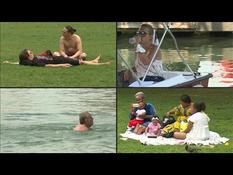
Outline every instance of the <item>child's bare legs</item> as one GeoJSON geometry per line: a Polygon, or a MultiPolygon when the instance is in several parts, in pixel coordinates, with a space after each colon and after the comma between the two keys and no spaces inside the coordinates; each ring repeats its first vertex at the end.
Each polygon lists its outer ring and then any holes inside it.
{"type": "Polygon", "coordinates": [[[161,130],[159,130],[155,132],[154,131],[153,135],[158,136],[162,135],[161,134],[161,130]]]}
{"type": "Polygon", "coordinates": [[[139,129],[138,134],[143,134],[145,132],[146,128],[145,126],[141,125],[140,125],[139,129]]]}
{"type": "Polygon", "coordinates": [[[102,63],[99,63],[100,57],[99,55],[96,59],[88,61],[80,60],[80,64],[93,65],[106,65],[111,64],[111,61],[102,63]]]}
{"type": "Polygon", "coordinates": [[[143,125],[138,124],[135,129],[134,132],[134,133],[139,135],[145,132],[146,128],[147,127],[141,126],[143,125]]]}
{"type": "Polygon", "coordinates": [[[134,130],[134,133],[137,134],[138,132],[138,130],[140,126],[141,125],[137,124],[134,130]]]}

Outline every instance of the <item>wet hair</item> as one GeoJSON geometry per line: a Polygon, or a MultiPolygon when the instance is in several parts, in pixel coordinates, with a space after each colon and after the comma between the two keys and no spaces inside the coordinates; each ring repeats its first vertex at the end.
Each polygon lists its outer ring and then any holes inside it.
{"type": "Polygon", "coordinates": [[[206,106],[204,102],[199,102],[201,103],[193,103],[194,110],[195,108],[197,112],[200,112],[205,110],[206,108],[206,106]]]}
{"type": "Polygon", "coordinates": [[[86,127],[90,128],[93,124],[93,119],[92,115],[88,112],[83,112],[79,114],[79,120],[80,124],[84,124],[86,127]]]}
{"type": "Polygon", "coordinates": [[[72,26],[68,25],[69,26],[65,26],[65,27],[69,33],[74,34],[76,32],[76,28],[75,30],[72,26]]]}
{"type": "Polygon", "coordinates": [[[180,98],[181,101],[185,103],[189,103],[190,104],[192,102],[190,96],[185,94],[184,96],[183,94],[180,98]]]}
{"type": "Polygon", "coordinates": [[[150,24],[144,23],[142,24],[141,24],[140,28],[143,28],[141,27],[148,29],[148,34],[153,36],[154,30],[153,28],[150,24]]]}
{"type": "Polygon", "coordinates": [[[27,60],[29,56],[28,51],[28,49],[25,49],[21,51],[19,55],[19,64],[21,64],[26,60],[27,60]]]}

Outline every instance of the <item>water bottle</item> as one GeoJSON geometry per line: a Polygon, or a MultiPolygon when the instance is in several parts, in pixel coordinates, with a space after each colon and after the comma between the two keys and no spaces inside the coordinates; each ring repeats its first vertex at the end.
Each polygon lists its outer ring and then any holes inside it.
{"type": "Polygon", "coordinates": [[[132,105],[134,108],[138,108],[140,106],[138,105],[140,104],[136,103],[132,105]]]}
{"type": "Polygon", "coordinates": [[[138,43],[137,42],[137,41],[135,37],[133,37],[129,39],[129,44],[133,45],[138,43]]]}

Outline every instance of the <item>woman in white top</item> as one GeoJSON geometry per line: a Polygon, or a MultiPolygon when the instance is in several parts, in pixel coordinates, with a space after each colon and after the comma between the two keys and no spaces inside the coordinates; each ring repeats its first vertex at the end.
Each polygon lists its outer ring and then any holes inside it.
{"type": "Polygon", "coordinates": [[[187,129],[183,132],[176,132],[174,133],[174,137],[178,139],[199,140],[202,141],[210,139],[209,138],[209,130],[208,123],[210,120],[208,116],[204,113],[205,108],[205,103],[193,103],[191,106],[191,111],[192,115],[188,118],[188,125],[187,129]]]}
{"type": "MultiPolygon", "coordinates": [[[[142,79],[152,59],[157,48],[157,45],[155,45],[154,40],[154,31],[152,26],[148,24],[142,24],[136,34],[136,39],[138,44],[136,49],[135,66],[133,69],[139,78],[142,79]]],[[[160,50],[158,50],[157,55],[156,53],[155,59],[151,67],[150,68],[148,73],[145,79],[145,81],[154,81],[158,82],[164,80],[163,75],[162,59],[162,55],[160,50]]],[[[129,72],[126,72],[124,76],[124,80],[126,81],[130,78],[128,76],[129,72]]]]}

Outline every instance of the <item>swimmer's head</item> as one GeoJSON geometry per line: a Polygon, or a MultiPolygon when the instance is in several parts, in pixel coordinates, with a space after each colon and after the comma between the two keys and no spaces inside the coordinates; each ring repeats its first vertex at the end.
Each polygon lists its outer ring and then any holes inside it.
{"type": "Polygon", "coordinates": [[[93,124],[93,119],[92,115],[88,112],[82,112],[84,113],[80,113],[79,116],[79,120],[80,124],[84,125],[88,128],[90,128],[93,124]]]}

